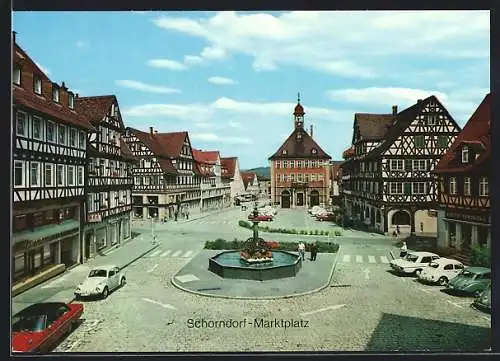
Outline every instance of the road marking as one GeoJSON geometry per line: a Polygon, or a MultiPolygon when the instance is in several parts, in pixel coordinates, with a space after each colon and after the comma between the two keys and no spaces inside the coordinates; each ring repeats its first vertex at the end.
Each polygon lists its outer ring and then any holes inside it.
{"type": "Polygon", "coordinates": [[[157,264],[155,264],[151,269],[146,272],[150,273],[152,272],[160,265],[157,264]]]}
{"type": "Polygon", "coordinates": [[[356,255],[356,262],[359,263],[363,263],[363,257],[360,255],[356,255]]]}
{"type": "Polygon", "coordinates": [[[368,256],[368,259],[370,263],[376,263],[376,260],[374,256],[368,256]]]}
{"type": "Polygon", "coordinates": [[[339,309],[345,306],[345,304],[339,304],[341,305],[336,305],[323,308],[315,310],[302,313],[299,315],[304,316],[311,315],[317,313],[325,311],[332,309],[332,310],[339,309]]]}
{"type": "Polygon", "coordinates": [[[194,251],[188,251],[181,257],[185,258],[190,257],[193,252],[194,251]]]}
{"type": "Polygon", "coordinates": [[[156,301],[146,298],[142,298],[143,301],[151,303],[156,304],[164,308],[172,309],[173,310],[178,310],[175,307],[169,304],[164,304],[160,302],[156,301]]]}
{"type": "Polygon", "coordinates": [[[172,253],[172,257],[177,257],[183,252],[180,250],[178,251],[176,251],[173,255],[172,253]]]}
{"type": "Polygon", "coordinates": [[[158,255],[158,254],[162,252],[159,250],[157,250],[155,251],[151,254],[150,255],[149,257],[154,257],[158,255]]]}
{"type": "Polygon", "coordinates": [[[171,254],[171,250],[168,250],[164,252],[159,256],[162,257],[166,257],[170,252],[171,254]]]}
{"type": "Polygon", "coordinates": [[[380,259],[382,263],[388,264],[389,262],[388,258],[385,256],[380,256],[380,259]]]}
{"type": "Polygon", "coordinates": [[[456,303],[449,300],[447,300],[447,302],[459,308],[463,308],[462,306],[456,303]]]}
{"type": "Polygon", "coordinates": [[[343,258],[343,262],[350,262],[350,255],[344,255],[343,258]]]}

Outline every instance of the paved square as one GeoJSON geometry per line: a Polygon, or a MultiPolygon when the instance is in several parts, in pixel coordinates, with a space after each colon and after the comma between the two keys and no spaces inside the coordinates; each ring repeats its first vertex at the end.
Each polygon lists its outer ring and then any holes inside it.
{"type": "Polygon", "coordinates": [[[175,279],[182,283],[192,282],[194,281],[198,281],[199,279],[199,278],[192,274],[185,274],[187,275],[176,276],[175,279]]]}

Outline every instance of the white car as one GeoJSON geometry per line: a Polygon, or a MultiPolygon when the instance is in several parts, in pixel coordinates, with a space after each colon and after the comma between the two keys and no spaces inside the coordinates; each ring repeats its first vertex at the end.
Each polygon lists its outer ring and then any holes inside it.
{"type": "Polygon", "coordinates": [[[314,216],[321,214],[327,211],[323,208],[321,207],[317,207],[319,208],[316,208],[311,211],[311,215],[314,216]]]}
{"type": "Polygon", "coordinates": [[[307,211],[311,214],[312,214],[318,210],[322,208],[318,206],[314,206],[307,211]]]}
{"type": "Polygon", "coordinates": [[[409,251],[406,257],[402,258],[396,258],[390,261],[390,265],[392,269],[401,274],[414,274],[418,276],[425,267],[430,263],[435,260],[441,258],[438,255],[430,252],[425,252],[409,251]]]}
{"type": "Polygon", "coordinates": [[[100,296],[104,299],[114,290],[125,285],[126,281],[126,277],[116,265],[107,265],[94,268],[89,273],[86,279],[78,285],[74,293],[76,298],[95,296],[100,296]]]}
{"type": "Polygon", "coordinates": [[[270,206],[266,206],[260,209],[260,213],[265,215],[269,215],[273,216],[277,214],[277,210],[274,208],[270,206]]]}
{"type": "Polygon", "coordinates": [[[424,282],[433,283],[437,283],[442,286],[446,286],[449,281],[460,273],[464,269],[464,265],[460,261],[452,259],[444,258],[439,258],[429,263],[427,267],[424,268],[418,277],[420,281],[424,282]]]}

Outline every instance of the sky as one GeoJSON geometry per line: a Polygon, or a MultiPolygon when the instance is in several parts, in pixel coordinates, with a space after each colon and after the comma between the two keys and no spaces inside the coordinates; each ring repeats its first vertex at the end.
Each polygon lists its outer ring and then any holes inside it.
{"type": "Polygon", "coordinates": [[[157,12],[130,11],[126,12],[14,12],[13,28],[17,33],[17,42],[55,82],[62,83],[81,96],[116,94],[125,125],[147,131],[151,125],[160,132],[188,131],[192,146],[204,150],[219,150],[222,157],[237,156],[243,169],[270,165],[268,159],[293,131],[293,112],[299,91],[305,111],[305,127],[314,126],[314,140],[335,160],[341,160],[343,151],[351,145],[354,113],[390,113],[393,104],[401,110],[430,95],[435,94],[462,127],[490,89],[489,56],[490,24],[489,11],[408,11],[206,12],[157,12]]]}

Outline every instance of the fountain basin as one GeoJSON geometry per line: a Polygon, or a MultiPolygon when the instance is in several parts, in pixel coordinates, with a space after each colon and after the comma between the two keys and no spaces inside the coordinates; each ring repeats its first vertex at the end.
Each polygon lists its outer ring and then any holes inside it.
{"type": "Polygon", "coordinates": [[[272,252],[272,261],[252,263],[245,262],[241,257],[239,251],[225,251],[218,254],[213,257],[209,258],[209,270],[223,278],[242,279],[258,280],[262,281],[296,276],[302,265],[302,261],[300,256],[286,251],[278,251],[276,250],[272,252]]]}

